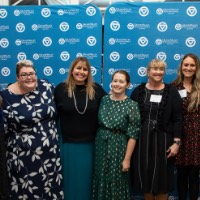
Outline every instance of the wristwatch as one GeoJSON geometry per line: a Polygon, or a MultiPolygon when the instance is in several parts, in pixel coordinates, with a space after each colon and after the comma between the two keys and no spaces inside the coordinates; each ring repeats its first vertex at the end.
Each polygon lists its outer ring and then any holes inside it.
{"type": "Polygon", "coordinates": [[[174,144],[175,143],[180,146],[181,144],[181,140],[174,140],[174,144]]]}

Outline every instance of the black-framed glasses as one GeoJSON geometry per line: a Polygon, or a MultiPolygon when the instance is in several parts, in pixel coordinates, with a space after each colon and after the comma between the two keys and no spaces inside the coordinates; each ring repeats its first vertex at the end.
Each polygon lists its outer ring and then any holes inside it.
{"type": "Polygon", "coordinates": [[[18,75],[24,79],[26,79],[30,76],[32,78],[34,78],[36,76],[36,72],[31,72],[29,73],[20,73],[22,74],[18,75]]]}

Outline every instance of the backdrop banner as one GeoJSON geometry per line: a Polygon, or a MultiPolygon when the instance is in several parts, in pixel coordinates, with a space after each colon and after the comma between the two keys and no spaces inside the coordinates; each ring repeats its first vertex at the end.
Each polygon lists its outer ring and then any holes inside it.
{"type": "MultiPolygon", "coordinates": [[[[106,10],[104,17],[104,39],[102,43],[102,16],[100,11],[95,5],[53,6],[0,6],[0,89],[4,88],[10,83],[15,82],[16,78],[15,65],[19,60],[28,59],[32,60],[37,70],[38,77],[47,79],[55,85],[65,80],[71,63],[78,56],[82,56],[87,57],[91,64],[92,68],[92,73],[96,82],[103,84],[104,89],[108,92],[110,91],[111,76],[117,70],[124,69],[131,75],[131,83],[128,93],[129,96],[133,89],[142,82],[147,81],[146,72],[146,68],[149,61],[155,58],[164,60],[167,64],[166,74],[163,80],[168,83],[175,79],[180,61],[186,53],[193,53],[200,56],[200,3],[190,2],[143,3],[137,2],[135,3],[115,3],[110,5],[106,10]]],[[[176,187],[174,192],[170,193],[169,200],[177,199],[176,187]]],[[[133,199],[137,200],[144,199],[142,195],[133,193],[133,199]]]]}
{"type": "Polygon", "coordinates": [[[130,73],[131,77],[131,84],[129,94],[136,86],[142,82],[147,81],[146,74],[146,69],[148,62],[152,59],[156,58],[164,60],[167,64],[166,74],[164,80],[165,82],[169,82],[175,79],[178,66],[184,54],[191,52],[200,55],[200,11],[200,3],[187,3],[175,2],[171,3],[118,3],[112,4],[106,9],[104,23],[104,63],[103,84],[107,91],[110,90],[109,85],[113,72],[120,69],[123,69],[130,73]]]}
{"type": "Polygon", "coordinates": [[[1,73],[0,82],[1,88],[5,88],[8,83],[13,83],[16,79],[16,75],[15,68],[16,64],[19,60],[28,59],[32,60],[37,70],[38,77],[47,79],[55,85],[66,79],[71,62],[78,56],[84,56],[90,61],[92,68],[92,73],[96,82],[101,82],[102,54],[102,16],[100,10],[96,7],[92,5],[77,5],[71,6],[6,6],[0,7],[0,75],[1,73]]]}

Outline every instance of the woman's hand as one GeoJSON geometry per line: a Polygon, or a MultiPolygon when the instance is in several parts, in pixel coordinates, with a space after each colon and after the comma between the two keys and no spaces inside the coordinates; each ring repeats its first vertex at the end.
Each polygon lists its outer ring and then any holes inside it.
{"type": "Polygon", "coordinates": [[[167,151],[168,155],[167,158],[169,158],[177,155],[177,154],[179,150],[179,145],[175,143],[169,147],[167,151]]]}
{"type": "Polygon", "coordinates": [[[124,159],[122,163],[122,171],[124,172],[128,172],[130,167],[130,159],[124,159]]]}

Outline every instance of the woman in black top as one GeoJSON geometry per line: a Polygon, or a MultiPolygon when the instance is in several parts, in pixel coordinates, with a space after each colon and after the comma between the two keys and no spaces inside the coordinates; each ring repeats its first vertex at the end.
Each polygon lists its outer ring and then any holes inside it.
{"type": "Polygon", "coordinates": [[[93,82],[90,65],[87,59],[83,57],[77,57],[72,63],[69,71],[67,80],[58,85],[55,90],[55,100],[59,115],[63,144],[61,150],[61,156],[63,163],[64,187],[64,191],[65,199],[70,200],[90,200],[91,198],[92,179],[93,163],[93,150],[95,134],[98,126],[97,119],[98,110],[101,97],[106,94],[102,87],[98,84],[93,82]]]}
{"type": "Polygon", "coordinates": [[[174,157],[178,152],[180,143],[180,139],[182,131],[182,106],[181,98],[176,88],[171,85],[163,83],[163,77],[165,72],[166,64],[163,60],[154,59],[149,64],[147,68],[147,74],[149,79],[147,83],[139,85],[133,92],[130,98],[137,102],[138,102],[141,115],[141,131],[134,155],[133,160],[133,187],[134,191],[143,191],[145,200],[152,200],[156,197],[157,200],[167,200],[167,193],[173,189],[174,165],[174,157]]]}

